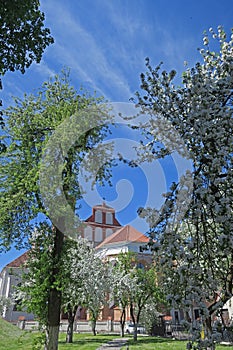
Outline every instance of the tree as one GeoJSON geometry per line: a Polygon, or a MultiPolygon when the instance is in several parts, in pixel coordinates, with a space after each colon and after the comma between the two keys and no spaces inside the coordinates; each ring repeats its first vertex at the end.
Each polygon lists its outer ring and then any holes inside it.
{"type": "MultiPolygon", "coordinates": [[[[15,298],[21,300],[21,307],[29,312],[35,315],[39,323],[39,329],[43,331],[47,329],[49,325],[48,322],[48,313],[49,291],[51,287],[50,274],[53,268],[53,251],[54,247],[53,232],[50,226],[46,223],[40,223],[30,239],[31,248],[28,252],[28,258],[23,267],[22,282],[16,289],[15,294],[15,298]]],[[[48,335],[47,330],[44,335],[48,335]]]]}
{"type": "Polygon", "coordinates": [[[134,340],[137,341],[137,325],[139,324],[142,311],[146,307],[148,303],[154,302],[158,305],[159,302],[162,302],[162,293],[157,283],[157,275],[155,267],[151,266],[150,268],[137,268],[132,271],[133,276],[136,280],[136,284],[134,288],[130,290],[130,297],[129,301],[131,318],[133,322],[134,326],[134,340]]]}
{"type": "Polygon", "coordinates": [[[62,287],[62,303],[64,312],[67,312],[68,316],[67,342],[71,343],[73,339],[73,329],[74,321],[78,307],[85,307],[91,311],[91,317],[94,322],[93,333],[96,334],[95,329],[96,320],[99,315],[100,309],[105,301],[105,297],[108,289],[108,276],[106,268],[100,258],[96,256],[95,250],[91,245],[91,243],[80,237],[78,240],[66,240],[63,252],[62,267],[60,270],[60,274],[58,278],[62,287]]]}
{"type": "MultiPolygon", "coordinates": [[[[1,155],[1,180],[0,201],[1,205],[0,212],[0,242],[2,249],[9,248],[13,242],[19,247],[23,245],[25,239],[33,233],[37,223],[42,221],[50,224],[52,230],[53,248],[51,253],[53,262],[48,276],[50,283],[50,287],[48,307],[48,340],[47,349],[52,350],[57,349],[61,304],[61,292],[59,287],[54,283],[59,272],[59,262],[61,257],[64,240],[64,233],[77,235],[78,226],[69,221],[71,216],[75,218],[76,203],[81,194],[78,179],[79,167],[86,153],[92,149],[104,136],[106,129],[102,126],[109,117],[102,109],[97,106],[102,99],[98,99],[82,92],[78,93],[75,89],[70,86],[67,71],[44,84],[37,94],[25,96],[23,100],[16,98],[14,106],[8,108],[5,112],[6,117],[5,138],[10,145],[1,155]]],[[[96,160],[104,155],[99,151],[96,160]]],[[[100,169],[99,176],[105,171],[100,169]]]]}
{"type": "MultiPolygon", "coordinates": [[[[94,279],[92,274],[87,274],[85,270],[99,269],[100,273],[103,272],[106,279],[106,270],[103,271],[103,264],[101,260],[95,255],[95,251],[89,242],[79,236],[76,240],[66,238],[64,242],[59,271],[54,282],[61,289],[62,303],[62,311],[68,314],[68,323],[66,341],[68,343],[73,343],[73,330],[75,317],[78,307],[88,307],[87,299],[87,295],[92,293],[89,291],[84,293],[87,283],[92,284],[92,288],[96,294],[96,284],[100,283],[94,279]],[[90,281],[86,280],[87,276],[90,281]]],[[[51,228],[43,224],[35,233],[30,241],[32,247],[29,253],[29,258],[25,266],[26,270],[23,276],[23,282],[18,289],[17,297],[23,300],[23,305],[30,312],[34,313],[38,320],[41,329],[48,329],[48,309],[50,282],[48,277],[53,263],[52,250],[53,252],[53,244],[51,228]]],[[[101,290],[105,296],[102,283],[101,283],[101,290]]],[[[104,285],[107,291],[107,281],[104,285]]],[[[98,304],[98,314],[101,305],[98,304]]]]}
{"type": "Polygon", "coordinates": [[[92,328],[93,335],[96,335],[96,322],[98,319],[102,307],[107,304],[107,300],[109,292],[109,273],[108,264],[102,260],[101,256],[98,256],[93,250],[92,255],[92,259],[85,260],[86,264],[82,266],[83,268],[81,272],[83,283],[83,285],[80,291],[82,294],[82,305],[88,309],[92,328]]]}
{"type": "MultiPolygon", "coordinates": [[[[0,49],[1,53],[0,64],[0,75],[4,75],[8,71],[13,71],[18,70],[24,73],[26,68],[28,68],[34,61],[38,63],[41,61],[42,55],[46,47],[54,42],[54,41],[50,34],[50,30],[44,27],[44,21],[45,17],[43,12],[41,12],[39,8],[40,4],[38,0],[14,0],[10,1],[6,0],[2,0],[0,8],[0,49]]],[[[2,112],[0,112],[0,122],[3,126],[2,112]]],[[[6,146],[2,142],[0,151],[5,149],[6,146]]],[[[0,89],[2,89],[1,80],[0,81],[0,89]]],[[[0,100],[0,106],[3,104],[0,100]]]]}
{"type": "Polygon", "coordinates": [[[2,316],[3,313],[5,308],[9,307],[12,303],[12,300],[9,298],[3,297],[5,296],[0,296],[0,315],[2,316]]]}
{"type": "Polygon", "coordinates": [[[180,182],[173,184],[171,190],[165,197],[165,203],[159,212],[154,212],[154,221],[151,225],[152,248],[157,250],[158,261],[163,265],[163,271],[168,273],[170,278],[167,283],[170,290],[169,297],[174,302],[181,304],[189,311],[195,303],[201,311],[201,320],[205,325],[205,341],[201,340],[199,330],[194,338],[199,344],[199,348],[214,347],[214,337],[211,327],[210,318],[232,297],[233,289],[233,242],[232,238],[233,222],[233,178],[232,173],[233,135],[232,131],[233,127],[232,113],[233,101],[233,30],[229,41],[223,28],[219,26],[216,34],[211,27],[210,31],[212,38],[205,32],[204,37],[204,48],[199,50],[203,60],[192,68],[186,68],[182,77],[182,85],[177,87],[174,83],[175,71],[167,72],[163,70],[160,74],[161,64],[153,69],[148,58],[146,64],[148,70],[146,74],[141,75],[141,83],[142,92],[137,94],[139,106],[152,116],[146,130],[150,135],[147,151],[148,157],[152,155],[159,158],[164,157],[175,150],[171,140],[168,147],[156,144],[156,118],[165,121],[168,128],[160,131],[174,136],[176,132],[179,136],[179,140],[175,140],[176,147],[180,139],[188,152],[193,165],[192,174],[192,186],[184,185],[183,178],[180,182]],[[211,50],[212,39],[219,44],[219,51],[211,50]],[[180,213],[180,205],[182,201],[182,213],[180,213]]]}
{"type": "Polygon", "coordinates": [[[121,316],[120,320],[121,324],[121,335],[124,336],[124,328],[125,324],[126,308],[129,307],[132,321],[134,325],[134,340],[137,341],[137,326],[139,322],[142,310],[146,307],[147,304],[153,301],[157,303],[162,300],[162,294],[157,284],[157,276],[155,268],[153,265],[140,268],[138,259],[135,253],[129,252],[119,254],[116,264],[112,271],[112,291],[116,304],[121,308],[121,316]]]}
{"type": "MultiPolygon", "coordinates": [[[[160,306],[164,311],[164,305],[158,306],[158,301],[150,300],[146,303],[146,304],[141,313],[140,319],[140,323],[145,327],[146,333],[147,333],[153,336],[155,327],[161,319],[159,320],[160,317],[163,312],[159,312],[160,306]]],[[[165,303],[165,298],[164,301],[165,303]]]]}
{"type": "Polygon", "coordinates": [[[25,72],[25,68],[28,68],[35,60],[38,64],[42,57],[43,52],[47,46],[54,42],[54,41],[50,34],[50,30],[44,27],[45,14],[39,10],[40,4],[38,0],[28,0],[24,1],[20,0],[6,1],[8,0],[2,0],[0,10],[0,24],[1,30],[0,45],[1,49],[0,72],[1,76],[8,71],[20,70],[23,74],[25,72]]]}
{"type": "Polygon", "coordinates": [[[130,252],[128,253],[120,253],[117,258],[115,265],[110,271],[111,285],[111,294],[115,304],[120,308],[121,312],[120,320],[121,330],[121,336],[124,337],[125,326],[126,318],[126,311],[129,304],[130,294],[130,290],[134,289],[137,281],[132,275],[132,262],[135,258],[135,254],[130,252]]]}

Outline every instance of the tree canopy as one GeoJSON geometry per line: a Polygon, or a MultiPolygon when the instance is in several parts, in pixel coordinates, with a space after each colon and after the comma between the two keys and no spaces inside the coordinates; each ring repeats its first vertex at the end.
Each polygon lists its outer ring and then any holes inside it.
{"type": "Polygon", "coordinates": [[[9,71],[13,71],[18,70],[24,73],[26,68],[28,68],[32,63],[34,61],[38,63],[41,61],[42,55],[46,47],[54,41],[50,34],[50,30],[44,26],[45,15],[40,10],[40,2],[37,0],[14,0],[10,1],[6,0],[2,0],[0,8],[0,49],[1,53],[0,64],[0,74],[2,75],[9,71]]]}
{"type": "MultiPolygon", "coordinates": [[[[45,201],[41,193],[40,183],[43,152],[50,139],[60,124],[67,119],[67,124],[72,125],[72,116],[80,112],[79,121],[73,119],[74,131],[86,126],[86,132],[78,140],[74,138],[78,135],[73,135],[74,139],[73,147],[69,149],[69,153],[65,156],[66,150],[59,150],[64,153],[60,166],[62,166],[62,188],[67,199],[67,203],[75,212],[76,200],[80,198],[81,192],[78,183],[78,167],[85,153],[91,149],[96,142],[105,134],[97,127],[90,131],[92,123],[98,124],[98,120],[93,120],[95,116],[91,113],[82,115],[81,111],[95,106],[101,100],[90,96],[86,93],[79,94],[69,83],[68,72],[66,71],[45,83],[38,93],[25,95],[24,99],[15,98],[15,104],[4,111],[6,117],[5,138],[9,145],[6,151],[1,154],[1,190],[0,199],[1,203],[0,236],[1,249],[8,249],[12,243],[23,245],[25,235],[29,236],[34,231],[34,227],[38,221],[38,215],[44,214],[43,218],[51,219],[50,213],[47,208],[45,201]]],[[[47,185],[47,194],[54,185],[55,179],[49,178],[47,185]]],[[[73,136],[62,131],[65,140],[73,136]]],[[[103,122],[106,115],[102,112],[99,123],[103,122]]],[[[48,173],[49,167],[44,172],[48,173]]],[[[59,199],[59,194],[55,201],[59,199]]],[[[58,142],[63,141],[59,138],[58,142]]]]}
{"type": "Polygon", "coordinates": [[[137,326],[140,321],[140,319],[142,312],[149,304],[153,303],[153,306],[159,307],[159,303],[163,301],[163,295],[158,283],[157,272],[153,262],[145,266],[141,266],[139,258],[135,253],[129,251],[128,253],[120,253],[117,258],[115,264],[110,273],[110,277],[112,281],[111,286],[111,293],[115,303],[119,307],[121,311],[120,324],[121,322],[121,336],[124,336],[124,329],[126,318],[127,307],[130,313],[130,317],[134,325],[134,340],[137,340],[137,326]]]}
{"type": "MultiPolygon", "coordinates": [[[[143,149],[143,156],[163,157],[175,150],[179,152],[181,150],[172,148],[172,144],[158,148],[155,127],[157,117],[170,123],[170,129],[159,129],[170,138],[173,130],[177,132],[187,151],[192,162],[191,180],[192,186],[184,185],[183,179],[172,186],[171,190],[166,194],[164,204],[160,211],[149,211],[149,221],[152,217],[151,226],[152,247],[157,250],[158,260],[163,266],[163,273],[167,272],[165,279],[168,286],[170,299],[188,310],[195,304],[201,309],[201,320],[206,326],[206,341],[213,343],[214,339],[210,323],[211,316],[216,313],[233,294],[233,242],[232,238],[233,226],[233,164],[232,160],[233,148],[233,120],[232,116],[233,98],[233,30],[229,37],[220,25],[216,33],[211,27],[210,35],[206,32],[203,39],[204,47],[199,50],[202,58],[201,62],[197,62],[194,67],[185,69],[182,78],[182,85],[175,85],[174,80],[176,71],[161,71],[162,63],[153,69],[148,58],[146,63],[147,69],[146,74],[141,74],[141,85],[142,91],[137,93],[138,105],[142,107],[143,111],[151,115],[151,120],[145,128],[150,135],[150,139],[143,149]],[[182,213],[179,207],[182,201],[182,213]]],[[[201,346],[205,347],[206,343],[201,340],[199,331],[195,336],[201,346]]]]}
{"type": "MultiPolygon", "coordinates": [[[[50,34],[50,30],[44,26],[45,15],[40,10],[40,2],[37,0],[14,0],[10,1],[6,0],[2,0],[0,7],[0,76],[4,75],[8,71],[20,70],[23,74],[27,68],[34,62],[38,63],[41,61],[42,55],[47,46],[53,43],[54,39],[50,34]]],[[[6,143],[0,142],[0,152],[4,151],[6,147],[6,143]]],[[[4,122],[2,117],[3,113],[0,110],[0,126],[4,126],[4,122]]],[[[2,88],[2,83],[0,78],[0,91],[2,88]]],[[[0,108],[2,105],[2,100],[0,100],[0,108]]]]}
{"type": "MultiPolygon", "coordinates": [[[[5,111],[6,123],[4,136],[8,146],[5,151],[1,153],[1,180],[0,201],[1,205],[0,232],[0,245],[2,250],[10,248],[11,244],[21,247],[33,233],[35,229],[43,223],[49,225],[52,231],[52,246],[50,271],[48,275],[50,286],[47,318],[49,326],[48,350],[57,348],[61,306],[61,287],[55,284],[56,276],[59,272],[61,255],[64,243],[64,235],[67,231],[65,223],[69,221],[68,213],[75,218],[77,201],[81,195],[78,176],[80,164],[87,153],[104,137],[106,130],[103,126],[108,116],[98,105],[102,99],[91,96],[83,91],[79,93],[71,85],[66,71],[43,84],[42,88],[35,94],[25,95],[23,99],[15,98],[15,104],[5,111]],[[45,177],[44,186],[44,193],[42,193],[42,173],[45,177]],[[48,204],[45,197],[46,193],[53,202],[48,204]],[[60,134],[55,133],[60,130],[60,134]]],[[[78,227],[73,226],[71,221],[74,237],[78,235],[78,227]]],[[[99,151],[95,159],[104,155],[99,151]]]]}

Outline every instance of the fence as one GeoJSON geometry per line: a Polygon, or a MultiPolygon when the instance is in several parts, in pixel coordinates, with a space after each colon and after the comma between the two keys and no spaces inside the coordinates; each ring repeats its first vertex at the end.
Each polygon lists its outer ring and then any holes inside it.
{"type": "MultiPolygon", "coordinates": [[[[97,333],[100,332],[108,333],[109,332],[114,332],[119,333],[121,328],[120,327],[120,322],[108,320],[104,321],[97,321],[96,325],[96,329],[97,333]]],[[[91,326],[91,322],[87,321],[75,321],[74,324],[74,331],[77,332],[83,333],[84,332],[91,332],[92,330],[91,326]]],[[[29,330],[37,330],[39,325],[38,322],[34,321],[19,320],[17,324],[18,327],[22,329],[29,330]]],[[[60,324],[60,331],[62,332],[66,332],[68,325],[68,321],[66,320],[62,320],[60,324]]]]}
{"type": "Polygon", "coordinates": [[[153,327],[152,331],[152,335],[166,337],[172,337],[180,340],[184,340],[188,338],[188,336],[184,326],[183,326],[179,324],[173,324],[170,322],[164,322],[163,320],[159,319],[158,319],[156,324],[153,327]]]}

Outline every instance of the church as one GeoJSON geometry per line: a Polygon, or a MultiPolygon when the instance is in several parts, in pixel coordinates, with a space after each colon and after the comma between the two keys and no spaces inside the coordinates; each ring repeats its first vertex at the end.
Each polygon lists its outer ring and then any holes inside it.
{"type": "MultiPolygon", "coordinates": [[[[151,252],[142,249],[149,241],[150,239],[130,225],[122,226],[116,218],[114,208],[110,207],[104,202],[102,204],[96,205],[92,208],[92,213],[84,222],[82,236],[92,243],[95,248],[97,253],[99,252],[104,258],[112,261],[116,260],[119,253],[133,252],[137,255],[140,266],[141,267],[148,265],[151,261],[151,252]]],[[[22,266],[28,258],[28,253],[26,252],[8,264],[3,268],[0,274],[0,296],[9,298],[13,295],[15,287],[20,284],[22,271],[22,266]]],[[[16,322],[20,319],[30,320],[34,320],[34,315],[29,313],[17,310],[17,302],[9,307],[8,307],[3,310],[3,318],[11,322],[16,322]]],[[[105,307],[101,310],[100,317],[101,320],[111,319],[116,321],[119,320],[120,312],[117,307],[113,305],[109,307],[105,307]]],[[[77,316],[78,319],[84,320],[88,318],[85,310],[79,310],[77,316]]]]}

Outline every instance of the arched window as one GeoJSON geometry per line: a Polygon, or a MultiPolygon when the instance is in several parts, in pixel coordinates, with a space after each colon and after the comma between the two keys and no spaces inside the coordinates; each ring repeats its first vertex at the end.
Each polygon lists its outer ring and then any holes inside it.
{"type": "Polygon", "coordinates": [[[94,241],[96,242],[100,242],[104,239],[103,238],[102,228],[98,227],[96,228],[95,229],[95,237],[94,241]]]}
{"type": "Polygon", "coordinates": [[[106,224],[112,225],[113,223],[113,217],[112,213],[108,212],[106,214],[106,224]]]}
{"type": "Polygon", "coordinates": [[[85,227],[84,232],[84,238],[85,238],[90,241],[92,241],[92,228],[90,226],[86,226],[88,227],[85,227]]]}
{"type": "Polygon", "coordinates": [[[98,210],[96,210],[95,213],[95,222],[100,223],[102,223],[102,211],[98,210]]]}
{"type": "Polygon", "coordinates": [[[109,228],[107,228],[106,231],[106,237],[110,236],[113,232],[113,230],[109,228]]]}

